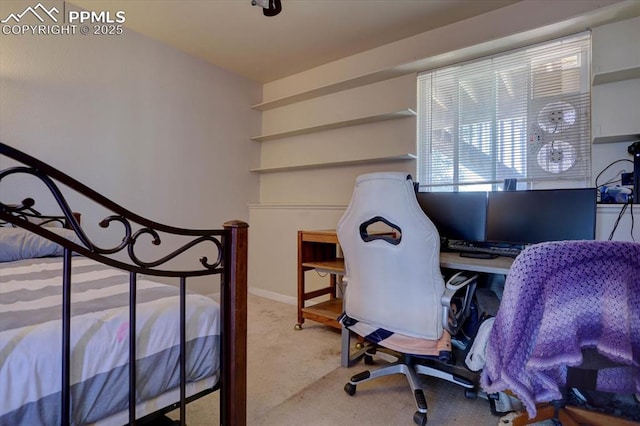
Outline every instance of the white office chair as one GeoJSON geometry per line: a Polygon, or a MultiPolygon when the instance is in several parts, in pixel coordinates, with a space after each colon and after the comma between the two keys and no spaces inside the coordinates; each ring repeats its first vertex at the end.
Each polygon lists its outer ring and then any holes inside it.
{"type": "Polygon", "coordinates": [[[376,370],[356,374],[345,386],[345,391],[351,395],[355,394],[357,384],[385,375],[401,373],[407,377],[415,398],[417,409],[413,420],[423,426],[427,420],[427,403],[417,375],[421,374],[442,378],[470,390],[474,389],[474,383],[462,377],[425,365],[425,358],[447,360],[451,352],[451,335],[455,335],[464,321],[476,286],[476,276],[468,277],[457,274],[445,284],[439,265],[440,238],[436,228],[423,212],[417,202],[411,177],[404,173],[368,173],[358,177],[350,204],[337,226],[337,234],[345,259],[345,311],[340,318],[341,324],[367,341],[399,353],[399,360],[376,370]],[[457,310],[451,309],[452,299],[456,293],[464,293],[457,310]]]}

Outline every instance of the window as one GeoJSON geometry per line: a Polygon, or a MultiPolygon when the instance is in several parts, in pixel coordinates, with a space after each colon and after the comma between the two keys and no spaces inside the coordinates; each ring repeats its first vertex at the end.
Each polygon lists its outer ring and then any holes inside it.
{"type": "Polygon", "coordinates": [[[417,176],[422,190],[439,191],[477,191],[500,190],[506,179],[517,179],[518,189],[584,187],[589,186],[591,172],[590,129],[590,32],[577,35],[485,58],[418,74],[418,155],[417,176]]]}

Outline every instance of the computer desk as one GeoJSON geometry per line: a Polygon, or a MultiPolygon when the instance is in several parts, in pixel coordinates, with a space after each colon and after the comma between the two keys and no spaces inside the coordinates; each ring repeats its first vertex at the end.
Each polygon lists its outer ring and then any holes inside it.
{"type": "Polygon", "coordinates": [[[460,256],[458,252],[440,252],[440,264],[441,268],[445,268],[483,273],[507,275],[515,258],[501,256],[493,259],[483,259],[460,256]]]}
{"type": "MultiPolygon", "coordinates": [[[[493,259],[484,259],[465,257],[460,256],[458,252],[440,252],[440,268],[452,269],[460,271],[466,271],[492,274],[507,275],[515,258],[505,257],[501,256],[493,259]]],[[[366,348],[358,349],[353,355],[350,350],[351,342],[351,333],[343,327],[341,333],[341,367],[349,367],[363,356],[366,348]]]]}

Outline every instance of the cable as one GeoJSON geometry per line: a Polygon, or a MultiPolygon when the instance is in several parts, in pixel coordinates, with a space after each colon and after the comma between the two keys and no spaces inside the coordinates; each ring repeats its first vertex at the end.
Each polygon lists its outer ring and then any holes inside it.
{"type": "MultiPolygon", "coordinates": [[[[608,165],[596,176],[595,183],[596,187],[599,187],[598,182],[598,180],[602,174],[612,166],[617,163],[622,162],[629,162],[633,165],[633,161],[628,159],[620,159],[612,162],[608,165]]],[[[619,175],[622,171],[618,173],[619,175]]],[[[607,184],[602,184],[605,185],[607,184]]]]}
{"type": "MultiPolygon", "coordinates": [[[[609,236],[608,240],[612,240],[612,239],[621,219],[630,203],[628,202],[626,203],[625,203],[621,209],[615,222],[612,230],[609,236]]],[[[632,222],[633,220],[633,215],[632,217],[632,222]]]]}
{"type": "MultiPolygon", "coordinates": [[[[600,188],[606,186],[610,184],[621,183],[622,181],[622,179],[618,179],[614,178],[613,179],[606,182],[602,184],[597,186],[597,188],[600,188]]],[[[621,170],[619,174],[625,171],[623,170],[621,170]]]]}

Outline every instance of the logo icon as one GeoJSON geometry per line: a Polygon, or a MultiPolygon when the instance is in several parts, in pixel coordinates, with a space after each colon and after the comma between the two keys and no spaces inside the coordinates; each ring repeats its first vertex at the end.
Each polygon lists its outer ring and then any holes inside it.
{"type": "Polygon", "coordinates": [[[44,23],[45,19],[41,16],[46,14],[52,21],[57,23],[58,21],[54,13],[57,15],[60,11],[54,6],[49,10],[40,3],[33,7],[29,6],[22,12],[17,14],[13,13],[9,14],[4,20],[0,21],[3,24],[5,24],[12,20],[16,23],[19,23],[24,16],[30,14],[36,17],[40,22],[44,23]]]}

